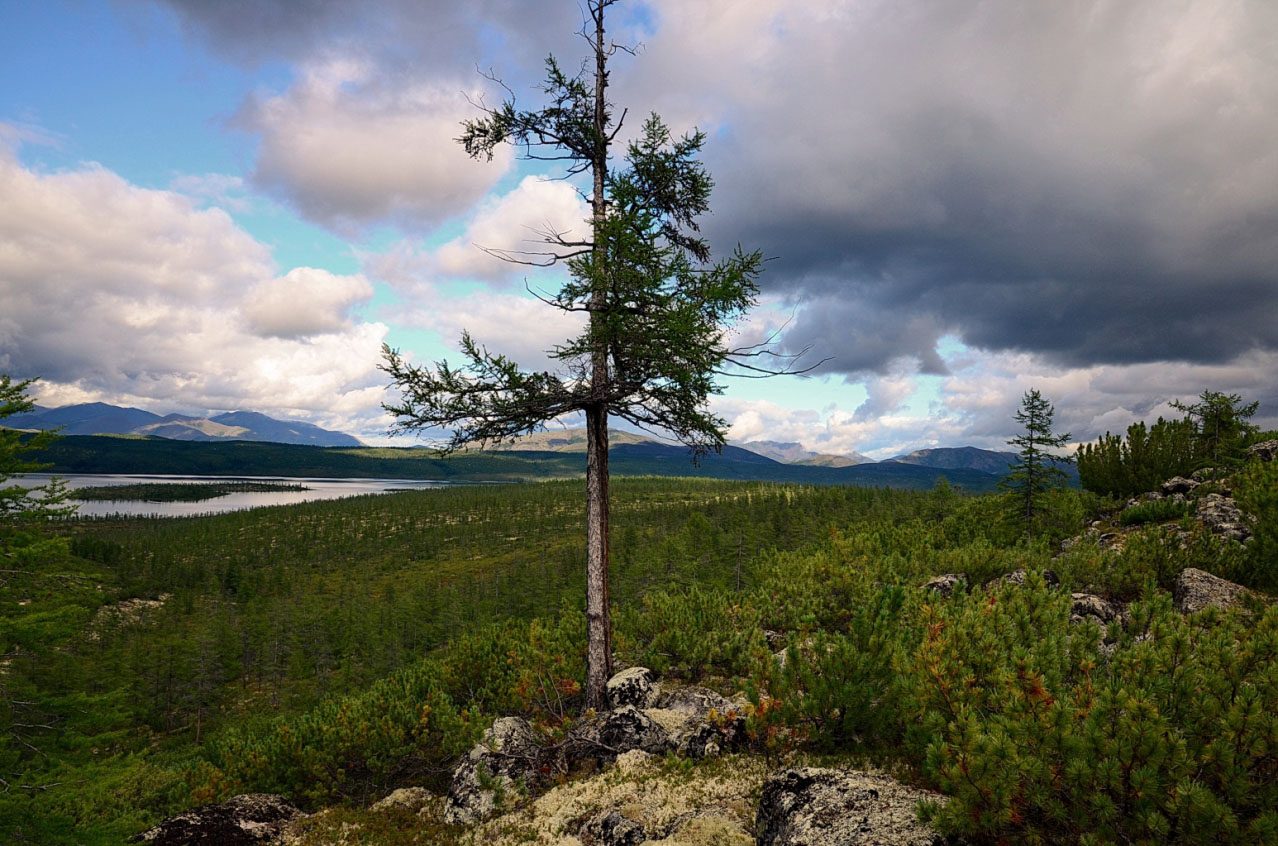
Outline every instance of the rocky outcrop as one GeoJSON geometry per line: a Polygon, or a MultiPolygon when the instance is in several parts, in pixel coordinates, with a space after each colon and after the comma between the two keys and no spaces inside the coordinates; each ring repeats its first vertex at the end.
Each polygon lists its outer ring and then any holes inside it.
{"type": "Polygon", "coordinates": [[[923,590],[935,593],[945,597],[950,597],[960,584],[967,584],[967,578],[965,574],[957,573],[938,575],[922,585],[923,590]]]}
{"type": "Polygon", "coordinates": [[[450,824],[470,825],[497,811],[502,797],[513,791],[519,791],[536,772],[540,750],[531,726],[522,718],[506,717],[497,719],[485,733],[482,740],[456,765],[445,805],[444,819],[450,824]]]}
{"type": "Polygon", "coordinates": [[[1249,457],[1258,459],[1265,462],[1274,461],[1278,454],[1278,440],[1269,440],[1249,446],[1246,451],[1249,457]]]}
{"type": "Polygon", "coordinates": [[[1194,568],[1187,568],[1180,573],[1174,586],[1173,592],[1176,608],[1183,613],[1193,613],[1212,607],[1224,610],[1241,605],[1243,597],[1251,593],[1247,588],[1194,568]]]}
{"type": "Polygon", "coordinates": [[[811,768],[796,768],[775,773],[764,783],[756,820],[757,846],[939,846],[943,841],[934,831],[917,821],[916,808],[921,799],[944,801],[944,797],[905,786],[888,777],[864,772],[811,768]]]}
{"type": "Polygon", "coordinates": [[[1168,497],[1177,494],[1185,495],[1190,493],[1199,486],[1200,482],[1193,479],[1187,478],[1180,476],[1175,476],[1162,483],[1161,488],[1161,492],[1168,497]]]}
{"type": "Polygon", "coordinates": [[[651,754],[662,754],[671,748],[670,736],[666,728],[646,713],[631,705],[625,705],[602,716],[602,720],[588,736],[596,743],[600,759],[608,763],[622,753],[638,749],[651,754]]]}
{"type": "Polygon", "coordinates": [[[1213,532],[1231,540],[1243,543],[1247,542],[1251,536],[1250,521],[1234,500],[1216,493],[1211,493],[1199,500],[1196,510],[1196,518],[1213,532]]]}
{"type": "Polygon", "coordinates": [[[1071,604],[1070,623],[1080,623],[1087,619],[1094,619],[1103,626],[1120,617],[1122,613],[1120,606],[1094,594],[1080,593],[1071,593],[1071,604]]]}
{"type": "Polygon", "coordinates": [[[275,794],[246,794],[231,798],[223,803],[197,807],[165,820],[158,825],[131,838],[130,842],[152,844],[156,846],[259,846],[276,840],[290,821],[305,815],[283,797],[275,794]]]}
{"type": "Polygon", "coordinates": [[[650,707],[657,692],[654,675],[651,670],[645,667],[632,667],[618,673],[608,680],[605,693],[609,709],[614,710],[627,705],[641,709],[650,707]]]}
{"type": "Polygon", "coordinates": [[[690,687],[674,689],[657,697],[654,708],[645,713],[664,725],[669,735],[671,748],[679,755],[696,759],[714,756],[741,743],[745,738],[745,702],[731,700],[705,688],[690,687]]]}

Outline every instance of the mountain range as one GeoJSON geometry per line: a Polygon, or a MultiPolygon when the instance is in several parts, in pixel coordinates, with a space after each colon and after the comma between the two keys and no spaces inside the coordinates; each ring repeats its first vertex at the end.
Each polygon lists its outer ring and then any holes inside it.
{"type": "Polygon", "coordinates": [[[251,441],[320,446],[362,446],[361,442],[352,436],[299,421],[281,421],[256,412],[237,411],[202,417],[172,413],[163,416],[135,408],[121,407],[103,403],[86,403],[56,408],[35,407],[32,411],[12,416],[3,421],[7,427],[19,429],[58,429],[63,435],[123,435],[148,436],[187,441],[251,441]]]}
{"type": "MultiPolygon", "coordinates": [[[[966,447],[921,449],[878,462],[858,453],[828,454],[811,451],[799,443],[759,440],[730,445],[693,466],[687,448],[635,433],[610,429],[610,462],[615,471],[627,474],[692,475],[830,484],[863,484],[929,488],[941,474],[970,490],[992,490],[1017,456],[1013,453],[966,447]]],[[[175,414],[164,415],[101,403],[91,403],[55,408],[39,408],[4,420],[8,427],[20,429],[58,429],[64,436],[130,436],[199,443],[261,442],[288,445],[354,448],[363,447],[355,437],[298,421],[281,421],[253,411],[235,411],[204,417],[175,414]]],[[[196,453],[129,446],[118,438],[92,438],[62,447],[65,471],[96,472],[135,472],[129,462],[150,462],[162,455],[186,468],[180,472],[219,472],[222,460],[196,453]]],[[[525,479],[570,473],[586,452],[585,429],[555,429],[522,436],[507,443],[463,454],[504,455],[524,467],[525,479]]],[[[289,456],[290,467],[300,460],[315,473],[329,463],[335,473],[365,475],[363,467],[348,466],[353,458],[318,454],[304,458],[289,456]]],[[[389,450],[369,448],[366,458],[379,462],[393,454],[395,467],[380,465],[386,477],[402,477],[410,465],[399,467],[400,459],[430,452],[416,447],[389,450]]],[[[485,463],[472,460],[461,463],[477,472],[485,463]]],[[[275,463],[281,456],[272,453],[267,463],[275,463]]],[[[1063,466],[1076,480],[1072,465],[1063,466]]],[[[413,469],[419,472],[423,466],[413,461],[413,469]]]]}

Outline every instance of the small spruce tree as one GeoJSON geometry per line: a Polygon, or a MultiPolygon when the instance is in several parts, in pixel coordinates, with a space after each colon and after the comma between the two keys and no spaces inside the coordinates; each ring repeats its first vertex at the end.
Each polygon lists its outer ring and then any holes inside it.
{"type": "Polygon", "coordinates": [[[1054,407],[1034,388],[1024,394],[1021,408],[1014,417],[1024,428],[1024,432],[1008,440],[1009,444],[1019,448],[1017,459],[1011,466],[1011,471],[1000,483],[1000,488],[1008,492],[1013,519],[1023,524],[1027,541],[1033,539],[1033,529],[1038,517],[1042,513],[1047,496],[1052,489],[1064,486],[1069,477],[1057,464],[1072,461],[1072,457],[1054,455],[1048,451],[1063,447],[1069,441],[1070,433],[1054,434],[1052,430],[1054,407]]]}

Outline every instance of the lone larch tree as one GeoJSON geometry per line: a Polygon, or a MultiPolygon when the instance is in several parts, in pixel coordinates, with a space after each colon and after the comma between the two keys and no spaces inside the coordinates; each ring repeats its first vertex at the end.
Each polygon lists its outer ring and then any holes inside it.
{"type": "Polygon", "coordinates": [[[465,364],[416,365],[387,345],[382,366],[401,399],[385,406],[399,431],[442,429],[452,433],[445,452],[471,444],[498,444],[568,414],[583,414],[587,431],[587,707],[602,708],[612,660],[609,591],[609,505],[608,426],[611,415],[689,446],[694,460],[723,447],[726,422],[708,411],[707,399],[722,390],[715,378],[731,363],[763,375],[789,371],[789,360],[776,368],[761,366],[759,356],[778,355],[765,347],[731,348],[728,332],[756,301],[762,254],[737,248],[730,257],[712,263],[709,245],[699,234],[697,217],[707,211],[712,181],[697,157],[706,137],[698,130],[677,139],[654,113],[627,147],[623,164],[614,168],[609,150],[625,122],[625,111],[616,119],[608,96],[609,60],[623,48],[605,39],[605,11],[618,0],[589,0],[582,35],[590,45],[589,57],[578,74],[568,75],[553,57],[547,58],[543,107],[527,111],[516,104],[513,92],[496,108],[477,103],[481,116],[463,123],[459,141],[473,158],[490,159],[498,146],[510,143],[526,159],[561,162],[567,178],[589,173],[589,235],[581,238],[548,229],[538,250],[523,252],[492,251],[505,260],[535,265],[567,264],[568,275],[557,293],[538,295],[547,306],[588,316],[583,332],[548,351],[558,371],[527,371],[463,333],[460,345],[465,364]]]}

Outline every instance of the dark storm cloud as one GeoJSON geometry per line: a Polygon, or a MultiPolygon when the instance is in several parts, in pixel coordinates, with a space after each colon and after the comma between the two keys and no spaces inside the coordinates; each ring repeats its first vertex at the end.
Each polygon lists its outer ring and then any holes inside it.
{"type": "Polygon", "coordinates": [[[408,71],[439,67],[453,72],[470,71],[498,60],[509,72],[539,66],[548,51],[577,50],[573,34],[581,24],[581,13],[575,3],[530,3],[519,0],[477,0],[473,2],[445,2],[441,0],[388,0],[354,3],[344,0],[147,0],[175,11],[186,32],[235,60],[253,63],[276,60],[305,62],[330,52],[357,53],[378,59],[387,67],[408,71]]]}
{"type": "MultiPolygon", "coordinates": [[[[777,5],[755,25],[756,37],[747,49],[720,50],[661,27],[652,52],[686,52],[691,63],[680,70],[688,87],[714,91],[721,105],[679,98],[669,73],[633,86],[718,127],[706,150],[718,186],[709,231],[720,248],[739,242],[776,257],[763,281],[768,290],[804,304],[788,339],[793,346],[812,344],[843,372],[884,371],[895,356],[932,361],[936,338],[950,331],[982,349],[1033,351],[1062,366],[1159,361],[1225,362],[1251,349],[1278,350],[1278,81],[1273,43],[1278,36],[1278,6],[1267,2],[1163,2],[1036,4],[1008,2],[777,5]]],[[[683,33],[714,32],[694,22],[697,12],[667,4],[661,22],[679,21],[683,33]]],[[[636,76],[671,65],[664,55],[641,57],[636,76]]]]}

